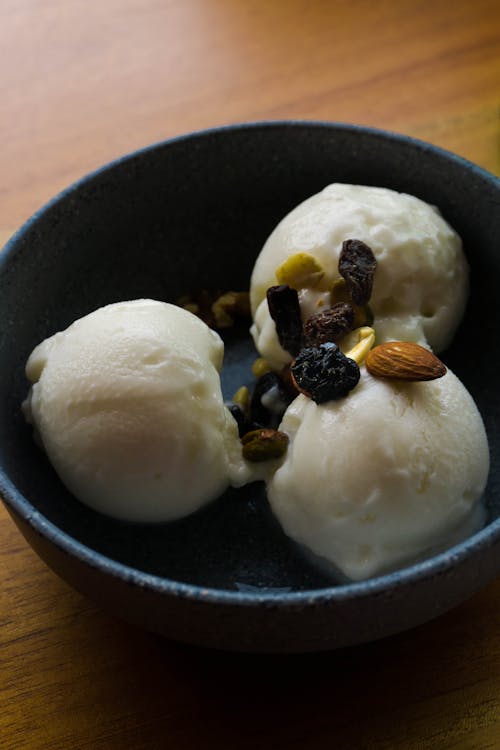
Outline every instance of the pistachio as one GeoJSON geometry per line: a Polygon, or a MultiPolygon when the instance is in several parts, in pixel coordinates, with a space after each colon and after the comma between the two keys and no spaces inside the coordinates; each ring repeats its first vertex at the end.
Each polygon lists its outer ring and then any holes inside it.
{"type": "Polygon", "coordinates": [[[279,284],[285,284],[297,290],[306,287],[313,288],[318,286],[324,277],[324,271],[322,267],[315,257],[305,252],[297,252],[289,257],[276,268],[275,275],[279,284]]]}
{"type": "Polygon", "coordinates": [[[234,323],[235,317],[250,317],[249,293],[245,292],[241,292],[229,291],[219,296],[213,303],[211,308],[215,322],[215,327],[220,329],[231,327],[234,323]]]}
{"type": "Polygon", "coordinates": [[[176,304],[191,312],[201,319],[212,328],[221,329],[231,327],[237,317],[250,317],[249,293],[230,291],[223,293],[219,291],[200,290],[188,295],[184,295],[178,299],[176,304]]]}
{"type": "Polygon", "coordinates": [[[267,373],[271,371],[271,366],[267,360],[259,356],[253,363],[251,369],[253,375],[258,378],[267,373]]]}
{"type": "Polygon", "coordinates": [[[352,303],[352,302],[345,280],[342,278],[337,278],[333,283],[331,289],[331,300],[333,304],[340,302],[352,303]]]}
{"type": "Polygon", "coordinates": [[[249,390],[247,386],[241,386],[235,393],[233,397],[233,402],[240,406],[244,413],[248,412],[250,401],[250,397],[249,390]]]}
{"type": "Polygon", "coordinates": [[[212,328],[216,327],[216,323],[212,308],[213,303],[216,298],[220,296],[220,292],[210,292],[207,290],[198,290],[189,295],[184,295],[177,300],[177,304],[198,317],[205,322],[208,326],[212,328]]]}
{"type": "Polygon", "coordinates": [[[198,316],[200,311],[199,306],[199,305],[193,302],[186,302],[183,306],[183,307],[186,311],[190,312],[195,315],[198,316]]]}
{"type": "Polygon", "coordinates": [[[246,433],[241,439],[243,457],[247,460],[254,462],[259,462],[279,458],[284,455],[288,447],[289,439],[285,433],[271,429],[258,429],[246,433]]]}
{"type": "Polygon", "coordinates": [[[222,329],[231,327],[234,323],[234,319],[230,316],[226,310],[216,302],[212,306],[212,310],[214,317],[214,327],[217,329],[222,329]]]}

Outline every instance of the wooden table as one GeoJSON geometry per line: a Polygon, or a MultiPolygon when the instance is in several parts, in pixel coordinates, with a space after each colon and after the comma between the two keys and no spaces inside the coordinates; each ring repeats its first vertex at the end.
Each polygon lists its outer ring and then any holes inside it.
{"type": "MultiPolygon", "coordinates": [[[[0,112],[1,159],[0,243],[42,203],[77,177],[122,153],[175,134],[222,123],[261,119],[302,118],[350,121],[408,133],[452,150],[499,174],[500,6],[497,0],[393,0],[101,0],[8,0],[0,5],[0,112]]],[[[4,750],[128,749],[261,748],[500,748],[500,580],[437,621],[386,641],[327,655],[271,658],[229,656],[190,649],[138,631],[106,615],[59,580],[33,555],[2,507],[0,514],[0,747],[4,750]]]]}

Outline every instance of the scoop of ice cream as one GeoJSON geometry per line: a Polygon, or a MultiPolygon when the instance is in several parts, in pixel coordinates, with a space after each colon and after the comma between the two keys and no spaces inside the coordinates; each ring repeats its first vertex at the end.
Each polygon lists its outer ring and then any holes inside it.
{"type": "Polygon", "coordinates": [[[441,351],[449,344],[464,312],[468,288],[468,269],[459,237],[435,208],[412,196],[383,188],[341,184],[332,184],[293,209],[276,227],[266,242],[256,262],[251,279],[251,302],[254,319],[252,334],[258,351],[275,369],[279,369],[292,359],[278,343],[274,323],[270,317],[265,296],[267,288],[278,283],[274,271],[290,256],[297,253],[309,253],[320,263],[325,275],[320,288],[305,289],[299,293],[303,319],[329,305],[329,296],[323,289],[339,278],[338,261],[343,241],[347,239],[359,239],[370,246],[378,262],[370,304],[374,317],[378,344],[388,340],[406,340],[429,345],[436,351],[441,351]]]}
{"type": "Polygon", "coordinates": [[[485,487],[489,465],[488,444],[482,420],[470,395],[458,378],[450,371],[441,379],[430,382],[395,383],[371,377],[364,369],[360,383],[346,398],[319,406],[302,394],[290,405],[280,427],[291,439],[286,459],[267,485],[271,507],[288,535],[317,555],[332,563],[350,579],[366,578],[411,561],[427,553],[450,545],[473,530],[481,520],[480,498],[485,487]]]}
{"type": "Polygon", "coordinates": [[[192,314],[176,306],[151,300],[137,300],[108,305],[76,321],[66,330],[56,334],[36,347],[27,362],[26,373],[33,385],[25,405],[26,417],[34,424],[49,458],[63,482],[77,498],[97,510],[118,518],[139,521],[167,521],[189,514],[219,495],[228,485],[230,476],[239,474],[241,461],[236,423],[223,404],[219,374],[223,356],[223,344],[219,336],[192,314]]]}

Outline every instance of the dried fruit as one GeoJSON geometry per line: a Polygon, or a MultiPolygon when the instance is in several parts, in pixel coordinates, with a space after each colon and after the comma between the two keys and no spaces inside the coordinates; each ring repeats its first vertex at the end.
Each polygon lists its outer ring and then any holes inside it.
{"type": "Polygon", "coordinates": [[[302,345],[302,324],[300,308],[297,291],[286,285],[271,286],[267,291],[267,301],[270,314],[275,323],[278,337],[281,346],[294,357],[298,354],[302,345]]]}
{"type": "Polygon", "coordinates": [[[318,346],[323,343],[330,342],[336,343],[350,331],[352,330],[355,317],[355,312],[350,304],[340,301],[327,310],[313,315],[307,320],[303,327],[304,339],[304,343],[305,347],[318,346]]]}
{"type": "Polygon", "coordinates": [[[322,267],[315,257],[305,252],[299,252],[290,256],[276,268],[275,275],[279,284],[285,284],[297,290],[306,287],[314,288],[319,284],[324,276],[324,272],[322,267]]]}
{"type": "Polygon", "coordinates": [[[334,281],[330,293],[331,304],[333,305],[339,302],[345,302],[351,305],[355,314],[353,328],[357,328],[368,325],[368,326],[372,325],[374,318],[372,311],[368,305],[361,306],[354,303],[349,292],[345,279],[339,278],[334,281]]]}
{"type": "Polygon", "coordinates": [[[375,332],[373,328],[365,326],[355,330],[343,340],[342,345],[343,350],[347,357],[352,358],[359,366],[363,363],[372,347],[375,341],[375,332]]]}
{"type": "Polygon", "coordinates": [[[370,351],[366,360],[366,367],[369,373],[375,377],[395,379],[409,381],[426,381],[436,379],[445,375],[447,370],[444,364],[429,350],[413,342],[398,342],[394,341],[381,344],[370,351]]]}
{"type": "Polygon", "coordinates": [[[359,383],[360,373],[357,363],[343,354],[335,343],[325,343],[317,347],[304,348],[291,365],[291,372],[297,387],[301,392],[310,397],[317,403],[322,403],[343,397],[359,383]]]}
{"type": "Polygon", "coordinates": [[[268,372],[258,379],[255,386],[250,403],[250,418],[253,422],[263,426],[274,427],[278,426],[287,407],[294,397],[278,374],[274,372],[268,372]]]}
{"type": "Polygon", "coordinates": [[[242,446],[242,453],[244,458],[253,462],[259,462],[267,460],[280,458],[284,455],[288,447],[289,439],[285,433],[271,429],[258,429],[247,433],[241,438],[242,446]]]}
{"type": "Polygon", "coordinates": [[[360,240],[354,239],[349,239],[343,242],[342,249],[340,254],[338,267],[340,275],[344,278],[351,298],[355,303],[361,306],[366,305],[371,296],[373,284],[373,280],[377,262],[373,252],[370,247],[360,240]]]}

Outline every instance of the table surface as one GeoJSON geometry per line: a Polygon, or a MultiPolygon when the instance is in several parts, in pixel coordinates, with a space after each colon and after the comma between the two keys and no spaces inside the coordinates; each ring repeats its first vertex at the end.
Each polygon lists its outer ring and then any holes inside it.
{"type": "MultiPolygon", "coordinates": [[[[48,0],[6,0],[0,6],[0,175],[0,243],[38,207],[74,179],[121,154],[166,137],[207,126],[249,120],[301,118],[356,122],[403,132],[450,149],[495,173],[500,173],[500,5],[497,0],[398,0],[245,0],[48,0]]],[[[0,513],[0,746],[3,750],[89,748],[94,749],[279,747],[296,748],[500,748],[500,580],[489,586],[465,604],[429,624],[385,641],[326,655],[287,657],[229,656],[181,646],[137,630],[105,614],[52,574],[25,543],[2,506],[0,513]]]]}

